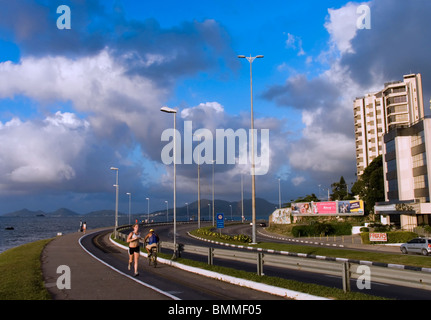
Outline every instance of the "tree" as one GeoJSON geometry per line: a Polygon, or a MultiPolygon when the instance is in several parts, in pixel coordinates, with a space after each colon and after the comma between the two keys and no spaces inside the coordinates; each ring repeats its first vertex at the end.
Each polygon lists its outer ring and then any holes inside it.
{"type": "Polygon", "coordinates": [[[352,188],[352,193],[359,196],[364,202],[365,210],[365,214],[374,212],[374,206],[376,202],[385,201],[384,192],[383,165],[382,156],[380,155],[373,160],[367,167],[352,188]]]}
{"type": "Polygon", "coordinates": [[[331,184],[332,191],[331,198],[333,200],[348,200],[353,199],[353,195],[352,194],[348,192],[348,186],[343,176],[342,175],[339,181],[340,182],[335,182],[331,184]]]}

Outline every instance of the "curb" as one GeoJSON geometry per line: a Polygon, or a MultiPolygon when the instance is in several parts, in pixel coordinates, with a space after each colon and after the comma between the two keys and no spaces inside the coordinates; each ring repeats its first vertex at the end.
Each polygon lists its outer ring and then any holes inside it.
{"type": "MultiPolygon", "coordinates": [[[[260,291],[296,300],[332,300],[332,299],[316,296],[283,288],[273,286],[255,282],[222,274],[215,272],[202,269],[195,267],[188,266],[174,261],[162,258],[157,258],[157,261],[183,270],[208,277],[218,280],[260,291]]],[[[116,246],[126,250],[129,248],[116,242],[109,237],[110,241],[116,246]]],[[[141,256],[147,257],[147,254],[143,252],[139,252],[141,256]]]]}

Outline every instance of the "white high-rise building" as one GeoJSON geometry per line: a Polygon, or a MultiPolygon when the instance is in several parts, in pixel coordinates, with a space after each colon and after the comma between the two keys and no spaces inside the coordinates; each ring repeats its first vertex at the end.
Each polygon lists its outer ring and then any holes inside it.
{"type": "Polygon", "coordinates": [[[382,154],[383,139],[383,135],[394,128],[412,125],[424,117],[424,112],[422,86],[421,74],[410,74],[404,76],[402,81],[390,82],[385,84],[384,89],[375,93],[370,93],[363,97],[354,99],[354,121],[356,148],[357,176],[360,176],[373,159],[382,154]]]}

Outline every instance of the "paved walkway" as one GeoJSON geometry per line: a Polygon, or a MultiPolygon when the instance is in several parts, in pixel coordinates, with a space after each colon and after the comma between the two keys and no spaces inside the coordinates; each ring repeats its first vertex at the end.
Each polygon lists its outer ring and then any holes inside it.
{"type": "MultiPolygon", "coordinates": [[[[54,300],[166,300],[171,300],[164,295],[142,285],[109,268],[88,254],[79,244],[79,238],[84,235],[81,233],[74,233],[58,237],[49,243],[45,248],[41,256],[43,276],[47,287],[54,300]],[[57,288],[57,279],[63,275],[65,271],[57,273],[57,268],[62,265],[69,266],[71,275],[71,289],[63,289],[61,290],[57,288]]],[[[117,253],[122,257],[127,264],[127,251],[117,253]]],[[[93,232],[98,230],[91,230],[88,232],[93,232]]]]}

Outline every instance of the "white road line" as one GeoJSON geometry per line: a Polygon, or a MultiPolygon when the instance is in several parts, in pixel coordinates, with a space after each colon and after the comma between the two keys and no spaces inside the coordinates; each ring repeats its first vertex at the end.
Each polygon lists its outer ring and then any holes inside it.
{"type": "Polygon", "coordinates": [[[181,299],[171,294],[151,285],[142,281],[123,272],[119,270],[108,264],[94,255],[85,248],[82,244],[81,240],[85,237],[89,236],[97,232],[92,233],[83,236],[79,239],[79,243],[82,248],[90,255],[94,258],[108,267],[124,276],[125,276],[134,281],[144,286],[162,294],[174,300],[181,300],[181,299]]]}

